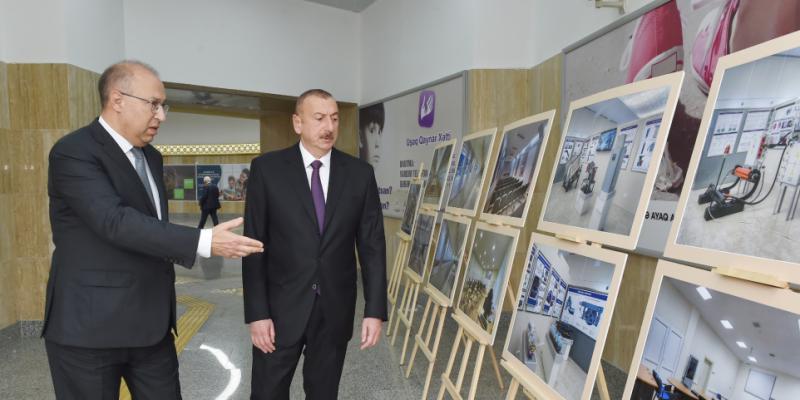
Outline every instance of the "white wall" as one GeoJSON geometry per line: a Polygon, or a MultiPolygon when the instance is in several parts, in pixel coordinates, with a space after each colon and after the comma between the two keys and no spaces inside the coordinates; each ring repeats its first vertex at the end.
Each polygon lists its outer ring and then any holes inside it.
{"type": "Polygon", "coordinates": [[[125,53],[123,34],[122,0],[48,0],[26,1],[0,0],[0,56],[0,60],[16,63],[68,63],[99,73],[108,65],[123,58],[125,53]]]}
{"type": "Polygon", "coordinates": [[[358,101],[360,16],[355,13],[300,0],[176,0],[172,1],[146,0],[126,0],[124,4],[125,18],[125,42],[127,57],[138,58],[153,64],[161,73],[163,80],[234,89],[241,89],[288,95],[299,95],[302,91],[315,87],[325,88],[341,101],[358,101]]]}
{"type": "Polygon", "coordinates": [[[258,143],[260,139],[260,120],[206,115],[174,112],[170,112],[166,121],[160,129],[154,144],[225,144],[258,143]]]}
{"type": "MultiPolygon", "coordinates": [[[[689,353],[698,359],[698,372],[694,379],[699,385],[700,373],[706,358],[713,363],[712,369],[707,388],[715,393],[719,393],[726,397],[731,398],[734,391],[734,387],[741,362],[729,349],[708,324],[720,321],[706,321],[699,317],[694,332],[687,332],[684,346],[689,349],[689,353]]],[[[682,375],[688,361],[688,357],[680,359],[678,372],[682,375]]]]}
{"type": "MultiPolygon", "coordinates": [[[[789,400],[800,399],[800,381],[796,378],[780,373],[764,369],[756,368],[758,370],[765,373],[771,374],[776,376],[776,380],[771,397],[775,400],[789,400]]],[[[744,391],[745,384],[751,367],[751,365],[741,364],[738,375],[734,393],[732,400],[761,400],[756,397],[744,391]]]]}
{"type": "Polygon", "coordinates": [[[688,302],[668,279],[664,278],[661,287],[655,309],[655,315],[667,324],[673,329],[685,336],[688,329],[692,306],[688,302]]]}
{"type": "Polygon", "coordinates": [[[369,103],[463,70],[477,68],[530,68],[559,53],[562,49],[619,18],[619,12],[611,9],[596,9],[593,2],[584,0],[501,0],[497,1],[475,0],[444,0],[433,2],[422,0],[379,0],[362,12],[360,97],[362,103],[369,103]]]}

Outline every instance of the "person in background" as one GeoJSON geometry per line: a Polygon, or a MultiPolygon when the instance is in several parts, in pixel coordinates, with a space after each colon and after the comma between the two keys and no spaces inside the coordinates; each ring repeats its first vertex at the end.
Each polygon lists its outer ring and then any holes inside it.
{"type": "Polygon", "coordinates": [[[218,226],[219,222],[217,215],[217,210],[221,208],[219,200],[219,190],[215,184],[213,184],[210,176],[206,176],[203,178],[204,188],[203,194],[199,200],[199,204],[201,209],[201,218],[198,226],[198,230],[204,228],[208,216],[210,215],[214,226],[218,226]]]}

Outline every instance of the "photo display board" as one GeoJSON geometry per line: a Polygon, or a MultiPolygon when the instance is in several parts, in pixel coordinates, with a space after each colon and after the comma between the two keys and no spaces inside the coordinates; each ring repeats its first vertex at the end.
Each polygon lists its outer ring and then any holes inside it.
{"type": "Polygon", "coordinates": [[[442,299],[447,299],[444,305],[450,305],[454,301],[456,289],[457,278],[461,275],[462,263],[467,242],[471,219],[464,217],[457,217],[445,214],[442,219],[430,274],[428,275],[427,282],[430,290],[439,294],[442,299]]]}
{"type": "Polygon", "coordinates": [[[416,222],[410,250],[409,252],[408,267],[407,271],[411,273],[421,281],[425,278],[426,268],[432,236],[437,215],[436,213],[424,210],[420,210],[416,222]]]}
{"type": "Polygon", "coordinates": [[[405,204],[405,208],[401,222],[401,231],[408,235],[411,235],[414,225],[419,207],[419,202],[422,191],[423,183],[421,179],[416,178],[411,180],[410,185],[409,183],[408,197],[405,204]]]}
{"type": "Polygon", "coordinates": [[[527,217],[550,131],[555,113],[555,109],[546,112],[522,119],[505,126],[502,133],[497,157],[490,176],[487,194],[482,206],[481,219],[511,226],[523,226],[527,217]]]}
{"type": "Polygon", "coordinates": [[[460,215],[475,216],[482,195],[490,160],[493,153],[493,149],[497,128],[493,128],[465,136],[462,143],[457,165],[449,193],[449,198],[446,209],[449,212],[460,215]]]}
{"type": "Polygon", "coordinates": [[[558,153],[562,155],[568,138],[590,140],[587,160],[573,156],[568,163],[561,165],[557,159],[553,166],[553,177],[548,189],[538,227],[542,230],[627,249],[635,249],[663,150],[680,87],[683,81],[683,71],[604,91],[571,103],[558,153]],[[611,128],[628,127],[632,122],[643,128],[633,145],[636,150],[630,172],[622,168],[626,148],[623,140],[614,140],[611,151],[598,151],[601,136],[611,128]],[[647,174],[632,173],[638,170],[647,174]]]}
{"type": "Polygon", "coordinates": [[[476,335],[481,342],[493,344],[507,288],[519,234],[519,230],[514,228],[493,226],[480,221],[476,223],[470,246],[465,272],[462,279],[462,289],[455,308],[455,313],[461,315],[469,325],[468,329],[476,335]]]}
{"type": "Polygon", "coordinates": [[[794,130],[796,117],[792,117],[786,106],[800,95],[800,31],[719,59],[687,176],[687,190],[683,191],[665,251],[665,257],[709,266],[747,269],[793,282],[800,282],[800,247],[796,244],[800,235],[800,220],[793,218],[797,205],[797,181],[784,179],[795,174],[786,170],[794,165],[795,150],[800,148],[800,132],[794,130]],[[714,121],[719,121],[720,110],[729,110],[733,105],[746,110],[755,109],[755,122],[750,123],[749,113],[743,125],[753,129],[760,129],[769,113],[768,124],[776,126],[777,136],[757,130],[757,137],[747,137],[744,132],[730,134],[736,139],[749,142],[746,153],[719,154],[709,151],[716,139],[714,121]],[[775,104],[772,109],[763,109],[769,103],[775,104]]]}
{"type": "Polygon", "coordinates": [[[449,173],[453,155],[455,151],[456,141],[451,140],[441,143],[435,147],[427,179],[422,196],[422,206],[429,209],[437,211],[441,209],[448,182],[449,173]]]}
{"type": "Polygon", "coordinates": [[[656,378],[675,388],[674,395],[712,399],[750,399],[757,398],[772,399],[793,398],[800,390],[800,349],[796,344],[800,339],[800,294],[787,289],[780,289],[740,279],[734,279],[716,273],[661,260],[658,264],[629,374],[624,389],[623,399],[639,399],[641,394],[650,391],[656,378]]]}
{"type": "Polygon", "coordinates": [[[514,376],[522,377],[522,383],[527,387],[533,388],[538,396],[549,399],[580,400],[590,398],[602,354],[627,258],[626,254],[580,243],[566,241],[534,233],[529,246],[530,251],[526,270],[518,290],[531,292],[544,281],[549,282],[548,291],[552,288],[555,294],[563,290],[564,298],[560,312],[549,312],[544,308],[530,307],[531,296],[519,302],[513,313],[502,356],[514,370],[514,376]]]}

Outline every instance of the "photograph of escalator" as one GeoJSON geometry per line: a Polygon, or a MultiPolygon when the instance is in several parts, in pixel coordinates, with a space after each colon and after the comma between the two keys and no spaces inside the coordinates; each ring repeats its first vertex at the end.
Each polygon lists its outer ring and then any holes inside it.
{"type": "Polygon", "coordinates": [[[447,208],[470,216],[474,215],[483,190],[483,185],[497,129],[490,129],[464,137],[456,169],[447,204],[447,208]]]}
{"type": "Polygon", "coordinates": [[[455,292],[455,282],[460,273],[466,242],[471,220],[467,218],[462,218],[445,215],[442,220],[431,269],[428,280],[434,290],[439,292],[443,298],[447,298],[451,302],[454,300],[455,292]]]}
{"type": "Polygon", "coordinates": [[[524,119],[511,124],[504,129],[495,164],[492,169],[487,195],[482,210],[484,218],[495,218],[504,223],[518,225],[524,224],[531,201],[543,147],[546,143],[552,118],[553,112],[524,119]]]}

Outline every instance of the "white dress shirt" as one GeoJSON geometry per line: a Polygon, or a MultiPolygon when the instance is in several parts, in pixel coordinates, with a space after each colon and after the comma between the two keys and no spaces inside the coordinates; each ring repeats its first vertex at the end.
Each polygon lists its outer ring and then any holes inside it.
{"type": "MultiPolygon", "coordinates": [[[[327,201],[328,185],[330,174],[330,170],[331,150],[318,159],[323,163],[319,169],[319,174],[325,200],[327,201]]],[[[310,189],[311,185],[311,179],[313,171],[313,167],[311,165],[316,159],[303,145],[302,140],[299,145],[309,186],[310,189]]]]}
{"type": "MultiPolygon", "coordinates": [[[[134,146],[121,135],[117,132],[101,117],[99,117],[99,122],[105,129],[119,146],[128,159],[135,171],[135,158],[131,150],[134,146]]],[[[202,257],[207,258],[211,256],[211,249],[212,229],[202,229],[198,245],[197,254],[202,257]]],[[[145,159],[146,172],[153,196],[154,204],[157,212],[158,218],[161,219],[162,211],[160,207],[160,199],[158,190],[149,167],[145,159]]]]}

